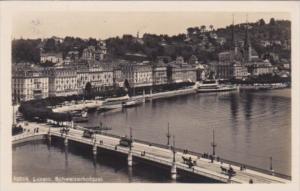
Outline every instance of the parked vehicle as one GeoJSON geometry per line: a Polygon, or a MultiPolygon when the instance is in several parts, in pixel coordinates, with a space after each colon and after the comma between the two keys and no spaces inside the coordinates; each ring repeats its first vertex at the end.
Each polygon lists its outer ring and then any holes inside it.
{"type": "Polygon", "coordinates": [[[88,138],[92,138],[94,133],[93,131],[89,130],[84,130],[83,135],[83,137],[88,138]]]}
{"type": "Polygon", "coordinates": [[[119,145],[122,146],[126,147],[130,147],[132,143],[132,140],[129,138],[125,136],[126,137],[122,137],[120,140],[119,145]]]}

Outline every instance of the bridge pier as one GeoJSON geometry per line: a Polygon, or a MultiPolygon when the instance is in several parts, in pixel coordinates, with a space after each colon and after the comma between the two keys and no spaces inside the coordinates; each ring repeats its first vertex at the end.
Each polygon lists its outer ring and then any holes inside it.
{"type": "Polygon", "coordinates": [[[49,131],[47,135],[48,144],[49,143],[51,143],[51,132],[49,131]]]}
{"type": "Polygon", "coordinates": [[[64,139],[64,145],[67,146],[68,146],[68,136],[66,135],[64,139]]]}
{"type": "Polygon", "coordinates": [[[127,159],[128,165],[130,168],[133,164],[133,161],[132,152],[133,151],[129,150],[128,156],[127,159]]]}
{"type": "Polygon", "coordinates": [[[92,149],[94,157],[95,156],[97,155],[97,146],[98,145],[94,144],[92,149]]]}
{"type": "Polygon", "coordinates": [[[173,162],[171,168],[171,178],[174,180],[178,179],[177,178],[177,169],[176,164],[177,163],[173,162]]]}

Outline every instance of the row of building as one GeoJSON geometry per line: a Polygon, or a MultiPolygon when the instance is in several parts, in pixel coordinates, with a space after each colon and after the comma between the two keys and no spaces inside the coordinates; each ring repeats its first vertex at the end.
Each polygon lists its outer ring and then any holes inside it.
{"type": "Polygon", "coordinates": [[[89,83],[94,91],[102,91],[110,87],[119,86],[121,88],[126,80],[128,82],[130,87],[142,87],[172,83],[189,82],[194,82],[200,79],[204,70],[200,67],[199,67],[185,63],[180,56],[176,61],[166,64],[162,63],[154,64],[146,62],[138,63],[124,63],[114,66],[111,64],[104,64],[96,63],[92,65],[62,66],[60,67],[42,67],[30,66],[26,67],[22,66],[14,66],[12,74],[12,96],[15,101],[24,100],[24,101],[28,100],[59,96],[65,96],[83,94],[88,83],[89,83]]]}

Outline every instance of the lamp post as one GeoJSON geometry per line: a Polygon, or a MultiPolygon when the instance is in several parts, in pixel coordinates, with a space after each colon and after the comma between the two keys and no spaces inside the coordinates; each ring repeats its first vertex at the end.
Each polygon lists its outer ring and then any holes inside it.
{"type": "Polygon", "coordinates": [[[132,127],[130,127],[130,145],[129,149],[132,150],[133,137],[132,134],[132,127]]]}
{"type": "Polygon", "coordinates": [[[272,174],[273,175],[274,175],[274,171],[272,161],[272,155],[270,158],[270,170],[272,174]]]}
{"type": "Polygon", "coordinates": [[[171,137],[169,129],[169,124],[168,122],[168,127],[166,136],[167,138],[167,146],[170,147],[170,137],[171,137]]]}
{"type": "Polygon", "coordinates": [[[128,161],[128,165],[130,168],[133,164],[132,149],[132,141],[133,143],[132,134],[132,129],[130,126],[130,141],[128,154],[127,163],[128,161]]]}
{"type": "Polygon", "coordinates": [[[172,147],[173,157],[171,169],[171,178],[174,180],[178,179],[177,178],[176,159],[175,143],[175,137],[173,134],[173,145],[172,147]]]}
{"type": "Polygon", "coordinates": [[[215,143],[215,139],[214,128],[213,131],[213,139],[211,145],[213,149],[213,156],[215,156],[215,147],[218,145],[215,143]]]}

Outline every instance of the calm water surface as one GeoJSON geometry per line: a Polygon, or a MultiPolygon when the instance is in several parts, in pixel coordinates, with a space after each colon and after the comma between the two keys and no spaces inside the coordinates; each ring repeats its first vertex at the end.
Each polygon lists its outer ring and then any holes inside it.
{"type": "MultiPolygon", "coordinates": [[[[134,138],[163,144],[167,143],[166,135],[168,122],[170,125],[170,132],[176,136],[176,146],[182,148],[198,152],[213,152],[210,145],[212,138],[212,129],[215,129],[215,138],[217,145],[216,150],[216,154],[223,158],[243,163],[264,169],[268,169],[270,165],[269,157],[273,156],[273,167],[275,171],[290,175],[291,173],[291,102],[290,89],[283,89],[279,90],[252,92],[237,92],[198,94],[166,99],[154,100],[137,107],[113,112],[101,113],[94,112],[89,114],[90,121],[83,126],[97,125],[101,122],[113,128],[110,133],[121,135],[129,134],[129,127],[132,127],[134,138]]],[[[116,171],[113,166],[105,165],[100,165],[100,171],[95,170],[85,167],[90,165],[93,166],[93,162],[85,159],[79,154],[68,153],[70,166],[83,166],[81,170],[71,170],[63,171],[65,164],[61,158],[65,154],[56,154],[55,148],[48,150],[45,144],[32,145],[28,144],[21,147],[17,147],[13,153],[13,160],[14,172],[18,174],[37,173],[39,165],[45,168],[45,164],[50,167],[47,172],[67,176],[73,176],[77,173],[85,173],[89,174],[93,173],[111,174],[104,178],[107,182],[127,182],[129,176],[127,167],[116,171]],[[40,162],[36,163],[32,156],[35,152],[40,162]]],[[[165,182],[169,181],[169,177],[168,172],[164,175],[157,176],[157,173],[148,173],[152,171],[142,170],[146,167],[139,167],[142,169],[135,168],[130,181],[137,182],[165,182]]]]}

